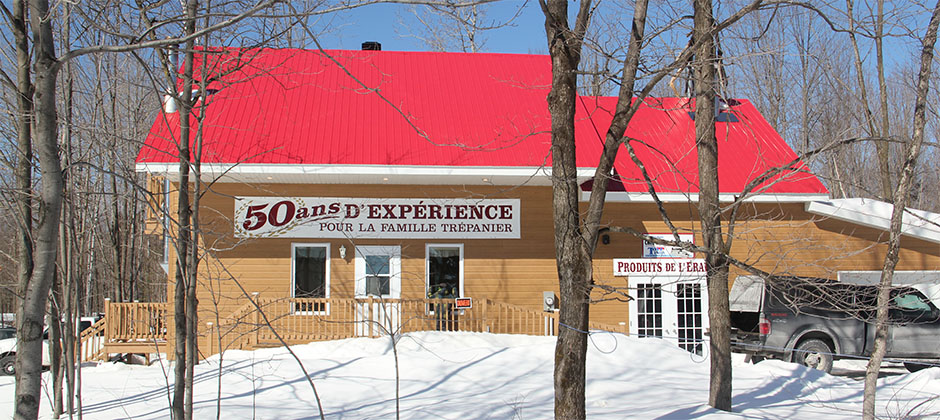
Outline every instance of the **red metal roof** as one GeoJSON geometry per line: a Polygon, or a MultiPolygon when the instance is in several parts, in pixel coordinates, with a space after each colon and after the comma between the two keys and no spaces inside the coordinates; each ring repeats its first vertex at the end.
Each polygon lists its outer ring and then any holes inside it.
{"type": "MultiPolygon", "coordinates": [[[[631,121],[625,133],[652,180],[657,192],[689,193],[698,191],[698,168],[693,115],[695,101],[687,98],[647,98],[631,121]]],[[[771,169],[790,164],[798,157],[748,100],[734,100],[727,113],[735,116],[737,122],[716,122],[716,133],[718,141],[719,190],[724,193],[740,193],[750,181],[759,177],[771,169]]],[[[783,172],[762,184],[755,192],[782,194],[828,194],[827,190],[801,161],[791,166],[794,170],[783,172]]],[[[632,160],[625,146],[621,147],[614,167],[627,192],[647,192],[647,187],[642,173],[632,160]]],[[[609,97],[581,97],[582,104],[596,126],[605,130],[609,126],[617,98],[609,97]]]]}
{"type": "MultiPolygon", "coordinates": [[[[545,104],[550,82],[551,63],[547,56],[502,54],[371,51],[319,51],[288,49],[224,50],[207,56],[208,73],[225,74],[221,81],[211,83],[203,131],[203,162],[224,164],[417,166],[426,167],[550,167],[550,118],[545,104]]],[[[693,125],[682,98],[649,99],[628,128],[627,136],[645,141],[651,147],[638,147],[638,152],[656,176],[656,185],[666,191],[695,192],[697,175],[693,125]]],[[[792,159],[796,155],[748,102],[744,100],[732,110],[742,121],[738,123],[719,123],[721,191],[734,192],[761,171],[792,159]]],[[[616,98],[583,97],[577,111],[578,167],[596,167],[600,147],[616,98]]],[[[179,114],[160,112],[137,158],[137,163],[174,163],[179,114]]],[[[826,190],[815,176],[802,174],[772,185],[764,192],[826,194],[826,190]]],[[[622,150],[615,165],[627,191],[647,191],[627,153],[622,150]]]]}

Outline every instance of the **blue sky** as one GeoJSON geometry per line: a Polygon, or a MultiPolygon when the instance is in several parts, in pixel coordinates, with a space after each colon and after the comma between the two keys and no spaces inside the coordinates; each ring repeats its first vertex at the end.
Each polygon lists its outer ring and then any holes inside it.
{"type": "MultiPolygon", "coordinates": [[[[418,40],[405,35],[413,32],[401,22],[410,16],[408,6],[389,4],[376,4],[340,13],[331,18],[330,26],[335,27],[335,31],[322,37],[321,42],[326,49],[358,49],[363,41],[377,41],[382,44],[383,50],[404,51],[424,51],[429,49],[418,40]]],[[[485,51],[505,53],[547,53],[544,29],[544,17],[536,2],[531,0],[521,14],[514,22],[512,26],[485,32],[486,43],[485,51]]],[[[523,1],[496,2],[487,6],[487,19],[504,19],[512,16],[523,1]]]]}
{"type": "MultiPolygon", "coordinates": [[[[379,41],[386,51],[426,51],[430,49],[419,40],[407,35],[420,30],[410,28],[404,23],[413,19],[408,6],[399,4],[375,4],[329,15],[317,26],[333,28],[329,32],[322,34],[320,41],[325,49],[359,49],[363,41],[379,41]]],[[[491,3],[485,6],[488,20],[504,21],[516,13],[517,9],[525,4],[521,14],[510,26],[483,32],[486,43],[482,51],[500,53],[547,54],[544,30],[544,17],[536,0],[510,0],[491,3]]],[[[914,62],[914,55],[920,50],[916,40],[906,37],[895,37],[886,39],[886,60],[889,68],[914,62]]],[[[912,19],[916,27],[915,34],[920,35],[930,15],[921,8],[908,6],[905,10],[905,19],[912,19]]],[[[611,14],[606,10],[598,13],[610,15],[615,20],[622,18],[616,13],[622,13],[623,19],[629,19],[633,11],[621,10],[611,14]]],[[[872,54],[872,42],[862,39],[863,55],[872,54]]],[[[571,15],[577,12],[577,2],[572,2],[568,9],[571,15]]],[[[594,26],[601,24],[599,18],[593,21],[594,26]]],[[[904,32],[900,29],[892,28],[891,32],[904,32]]],[[[609,3],[601,7],[611,7],[609,3]]]]}

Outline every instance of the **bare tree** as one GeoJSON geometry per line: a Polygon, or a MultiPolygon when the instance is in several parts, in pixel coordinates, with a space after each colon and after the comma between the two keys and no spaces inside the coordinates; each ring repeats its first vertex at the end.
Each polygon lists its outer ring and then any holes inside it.
{"type": "MultiPolygon", "coordinates": [[[[552,158],[553,206],[556,258],[560,289],[559,333],[556,348],[555,384],[555,418],[584,418],[584,365],[590,292],[593,286],[591,261],[599,234],[601,217],[614,160],[621,144],[625,145],[634,162],[643,167],[632,149],[631,139],[623,137],[626,127],[644,99],[665,76],[691,63],[697,67],[696,76],[705,81],[695,88],[704,90],[696,103],[696,126],[704,131],[696,135],[700,155],[711,154],[700,165],[700,183],[713,183],[713,187],[701,186],[699,211],[702,215],[706,238],[706,247],[694,247],[694,251],[707,253],[710,291],[716,293],[714,299],[725,302],[711,308],[728,326],[727,295],[727,246],[721,235],[721,210],[717,205],[717,149],[700,151],[715,142],[714,125],[714,79],[715,51],[713,37],[762,5],[762,0],[754,0],[716,24],[710,13],[710,2],[696,3],[696,22],[702,19],[691,42],[672,62],[655,71],[649,71],[644,87],[635,93],[634,89],[644,33],[647,2],[636,2],[632,31],[621,77],[617,105],[611,125],[606,132],[603,151],[594,176],[588,206],[583,216],[579,212],[575,171],[573,118],[576,80],[584,38],[592,10],[590,2],[582,3],[573,27],[568,27],[566,1],[544,1],[540,3],[546,18],[546,33],[553,67],[552,88],[548,100],[552,123],[552,158]],[[698,120],[700,114],[711,115],[711,134],[707,122],[698,120]]],[[[730,331],[716,336],[713,327],[712,341],[726,341],[713,344],[713,363],[717,366],[713,373],[719,383],[712,391],[711,403],[718,408],[730,409],[730,331]]],[[[654,189],[648,173],[643,169],[647,184],[661,214],[675,236],[675,241],[664,241],[670,245],[693,249],[692,245],[681,241],[654,189]]],[[[773,174],[766,174],[752,182],[730,210],[733,219],[737,208],[756,186],[773,174]]],[[[629,228],[610,226],[611,230],[646,236],[629,228]]]]}
{"type": "Polygon", "coordinates": [[[711,334],[710,347],[710,382],[709,405],[721,410],[731,411],[731,396],[730,317],[728,295],[729,263],[724,257],[730,250],[730,244],[726,244],[722,231],[722,210],[719,203],[718,146],[715,128],[715,101],[718,88],[716,69],[718,60],[713,32],[715,21],[713,16],[711,0],[696,0],[694,4],[694,39],[698,45],[693,65],[695,97],[695,136],[698,155],[699,195],[698,209],[701,220],[703,242],[708,251],[705,255],[709,301],[708,310],[711,334]]]}
{"type": "Polygon", "coordinates": [[[23,292],[23,302],[17,317],[17,350],[15,413],[15,419],[34,419],[38,417],[42,365],[41,361],[42,343],[47,298],[52,285],[56,262],[58,226],[62,199],[63,180],[58,154],[58,127],[56,95],[57,75],[61,65],[56,56],[49,4],[46,0],[29,0],[30,22],[36,59],[33,64],[35,71],[35,86],[34,99],[37,155],[42,179],[40,189],[38,223],[34,232],[35,249],[33,272],[23,292]]]}
{"type": "Polygon", "coordinates": [[[917,96],[914,106],[913,131],[906,147],[906,157],[902,167],[897,189],[894,194],[893,207],[887,252],[882,271],[877,301],[875,340],[871,356],[866,370],[863,409],[863,418],[870,420],[875,419],[875,393],[880,366],[886,351],[888,328],[888,308],[890,301],[890,289],[895,268],[898,262],[903,217],[911,191],[913,174],[925,137],[927,98],[929,92],[934,49],[937,39],[937,32],[940,25],[940,0],[933,8],[932,15],[923,38],[920,59],[920,69],[917,80],[917,96]]]}
{"type": "MultiPolygon", "coordinates": [[[[873,113],[870,106],[861,54],[859,49],[854,11],[854,0],[846,0],[846,11],[848,19],[849,28],[847,32],[854,52],[854,60],[860,98],[860,104],[868,130],[869,136],[874,137],[886,137],[890,134],[886,131],[888,123],[887,115],[883,115],[883,124],[881,128],[885,130],[879,133],[873,113]]],[[[875,19],[875,34],[873,35],[876,45],[877,62],[876,64],[878,75],[880,91],[880,101],[883,113],[887,111],[887,96],[886,85],[884,81],[884,61],[882,48],[883,36],[883,21],[884,15],[883,6],[883,0],[878,0],[878,14],[875,19]]],[[[889,145],[885,142],[876,142],[877,156],[878,156],[881,193],[887,199],[891,199],[892,188],[891,175],[888,160],[888,149],[889,145]]]]}
{"type": "MultiPolygon", "coordinates": [[[[59,244],[58,238],[64,187],[64,179],[59,154],[58,133],[59,121],[57,107],[57,81],[59,73],[65,63],[88,54],[107,52],[124,52],[146,48],[154,48],[192,40],[199,36],[234,24],[269,6],[274,0],[259,2],[225,20],[184,37],[153,41],[139,41],[137,36],[125,36],[131,43],[115,45],[94,45],[76,48],[68,48],[60,55],[56,55],[53,12],[47,0],[32,0],[23,3],[15,2],[15,12],[4,11],[7,18],[19,30],[18,46],[29,47],[29,39],[25,38],[27,7],[35,60],[30,63],[28,54],[25,62],[18,62],[18,76],[24,76],[28,82],[30,65],[34,70],[32,90],[23,90],[29,86],[25,81],[20,83],[18,91],[32,94],[32,112],[23,112],[23,119],[32,116],[33,132],[28,131],[30,124],[20,125],[20,140],[34,138],[39,163],[40,183],[38,199],[38,219],[35,229],[31,229],[32,217],[22,219],[24,232],[31,233],[32,244],[22,244],[21,270],[32,268],[30,276],[22,276],[18,294],[22,299],[17,318],[18,342],[16,369],[16,419],[32,419],[38,417],[43,329],[47,300],[54,280],[59,244]]],[[[27,164],[23,170],[32,170],[28,152],[20,154],[27,164]]],[[[22,182],[24,187],[30,187],[29,183],[22,182]]]]}
{"type": "MultiPolygon", "coordinates": [[[[545,18],[545,31],[552,63],[552,88],[548,97],[548,105],[551,116],[554,241],[560,292],[559,330],[556,344],[554,372],[555,419],[584,419],[586,415],[584,402],[587,335],[589,316],[590,286],[592,268],[590,261],[597,234],[590,225],[582,226],[578,208],[579,187],[577,183],[574,124],[577,89],[577,72],[580,62],[584,36],[591,19],[591,1],[582,1],[573,26],[569,27],[568,1],[557,1],[539,0],[545,18]]],[[[603,173],[604,180],[595,187],[602,190],[609,169],[603,173]]],[[[637,34],[642,36],[642,25],[637,34]]],[[[640,24],[646,23],[640,15],[640,24]]]]}

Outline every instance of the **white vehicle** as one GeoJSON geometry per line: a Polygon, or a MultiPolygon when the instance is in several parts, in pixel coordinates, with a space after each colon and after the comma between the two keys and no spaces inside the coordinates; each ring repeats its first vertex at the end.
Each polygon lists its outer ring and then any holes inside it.
{"type": "MultiPolygon", "coordinates": [[[[14,337],[0,340],[0,375],[15,375],[15,360],[17,348],[17,338],[14,337]]],[[[51,365],[48,346],[48,328],[43,332],[42,353],[42,363],[43,367],[48,367],[51,365]]],[[[91,317],[82,317],[79,322],[79,332],[93,325],[95,319],[91,317]]]]}
{"type": "MultiPolygon", "coordinates": [[[[0,369],[3,375],[15,375],[15,361],[17,345],[17,339],[16,337],[0,340],[0,369]]],[[[45,367],[50,365],[48,345],[48,331],[44,332],[42,347],[42,362],[44,367],[45,367]]]]}

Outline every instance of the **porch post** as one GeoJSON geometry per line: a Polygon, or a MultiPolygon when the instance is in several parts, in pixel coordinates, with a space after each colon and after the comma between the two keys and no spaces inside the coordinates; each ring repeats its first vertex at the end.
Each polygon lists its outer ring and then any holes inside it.
{"type": "Polygon", "coordinates": [[[373,331],[374,327],[373,322],[375,317],[374,314],[374,296],[370,295],[368,299],[367,309],[368,315],[364,317],[369,327],[368,332],[369,332],[369,337],[375,338],[375,335],[373,331]]]}
{"type": "Polygon", "coordinates": [[[113,321],[110,312],[110,298],[104,298],[104,316],[105,320],[104,339],[106,343],[109,341],[112,334],[112,325],[113,321]]]}
{"type": "Polygon", "coordinates": [[[261,327],[260,310],[261,304],[259,300],[259,292],[252,292],[252,299],[255,303],[256,307],[253,314],[254,342],[252,345],[253,347],[257,345],[260,341],[260,333],[261,327]]]}
{"type": "Polygon", "coordinates": [[[482,307],[482,332],[489,332],[487,313],[488,301],[485,297],[481,299],[482,307]]]}

